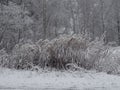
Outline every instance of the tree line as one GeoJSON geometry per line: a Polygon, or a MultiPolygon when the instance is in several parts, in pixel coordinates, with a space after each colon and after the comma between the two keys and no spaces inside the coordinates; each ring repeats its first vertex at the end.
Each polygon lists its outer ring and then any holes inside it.
{"type": "Polygon", "coordinates": [[[52,39],[57,37],[61,35],[62,34],[79,34],[79,33],[84,35],[88,34],[91,39],[92,40],[93,40],[97,37],[99,37],[105,33],[105,40],[104,38],[105,43],[109,43],[109,42],[113,41],[118,45],[120,45],[120,1],[118,0],[0,0],[0,49],[5,48],[8,52],[12,50],[14,46],[22,40],[31,40],[34,42],[40,39],[52,39]]]}

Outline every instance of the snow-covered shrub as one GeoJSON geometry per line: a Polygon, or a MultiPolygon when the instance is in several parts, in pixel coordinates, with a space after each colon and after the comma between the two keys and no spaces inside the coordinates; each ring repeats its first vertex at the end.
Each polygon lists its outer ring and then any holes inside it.
{"type": "Polygon", "coordinates": [[[48,62],[50,59],[50,53],[48,52],[48,48],[51,47],[51,42],[48,40],[41,40],[43,39],[39,40],[36,44],[39,48],[39,53],[40,51],[39,56],[39,65],[41,68],[45,68],[47,66],[48,62]]]}
{"type": "Polygon", "coordinates": [[[1,51],[0,49],[0,66],[3,67],[9,67],[9,56],[3,48],[1,51]]]}
{"type": "Polygon", "coordinates": [[[11,67],[18,69],[27,69],[32,67],[32,65],[37,65],[39,62],[39,48],[33,43],[28,43],[21,45],[17,44],[13,50],[11,58],[11,62],[13,66],[11,67]]]}
{"type": "Polygon", "coordinates": [[[87,59],[86,63],[87,61],[86,67],[88,67],[88,69],[92,69],[91,68],[101,72],[106,72],[110,74],[115,74],[120,73],[120,59],[119,54],[120,54],[119,50],[120,48],[113,48],[111,44],[110,43],[106,45],[105,46],[104,39],[105,38],[95,38],[97,39],[89,43],[89,45],[86,52],[86,61],[87,59]]]}
{"type": "Polygon", "coordinates": [[[107,48],[109,46],[105,46],[104,43],[103,39],[97,38],[95,40],[90,42],[86,51],[86,57],[85,55],[86,61],[86,66],[84,66],[88,69],[95,68],[96,64],[96,61],[97,63],[104,54],[103,53],[107,48]]]}
{"type": "Polygon", "coordinates": [[[47,45],[43,45],[42,50],[43,48],[42,52],[44,52],[44,49],[46,53],[48,53],[47,57],[45,58],[48,58],[47,61],[46,65],[53,68],[61,69],[65,69],[67,64],[70,63],[77,64],[79,66],[84,66],[83,63],[84,65],[85,55],[85,51],[87,48],[87,47],[89,40],[88,40],[80,35],[64,35],[60,37],[52,40],[49,42],[45,44],[47,45]]]}
{"type": "Polygon", "coordinates": [[[107,54],[105,56],[100,58],[99,62],[96,63],[96,70],[103,71],[103,72],[107,72],[109,74],[120,74],[120,47],[115,47],[108,49],[105,53],[107,54]]]}
{"type": "Polygon", "coordinates": [[[120,48],[115,48],[111,47],[114,45],[109,43],[110,44],[105,45],[104,41],[104,37],[101,38],[95,38],[97,39],[89,43],[89,45],[86,51],[86,57],[85,55],[86,61],[86,66],[84,66],[88,68],[86,69],[94,69],[101,72],[106,72],[110,74],[115,74],[120,73],[120,55],[119,57],[120,53],[120,48]]]}

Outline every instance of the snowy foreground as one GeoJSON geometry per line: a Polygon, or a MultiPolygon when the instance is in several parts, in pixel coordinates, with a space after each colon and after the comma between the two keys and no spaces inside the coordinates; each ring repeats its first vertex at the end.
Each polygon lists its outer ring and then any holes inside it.
{"type": "Polygon", "coordinates": [[[4,69],[0,69],[0,90],[120,90],[120,77],[118,76],[112,75],[108,75],[104,73],[97,73],[93,71],[85,73],[81,72],[75,72],[71,73],[66,71],[67,72],[59,72],[55,71],[49,72],[39,72],[39,73],[27,71],[20,71],[4,69]]]}

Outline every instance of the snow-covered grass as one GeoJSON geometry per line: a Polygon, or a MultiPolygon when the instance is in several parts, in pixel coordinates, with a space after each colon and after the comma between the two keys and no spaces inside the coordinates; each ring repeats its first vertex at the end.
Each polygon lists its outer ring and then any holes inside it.
{"type": "Polygon", "coordinates": [[[82,72],[77,72],[77,71],[72,73],[65,71],[53,71],[41,72],[23,71],[19,71],[7,69],[0,69],[0,90],[6,90],[4,89],[11,90],[30,90],[64,90],[120,90],[120,76],[108,75],[104,73],[97,73],[94,71],[90,71],[86,73],[82,72]]]}

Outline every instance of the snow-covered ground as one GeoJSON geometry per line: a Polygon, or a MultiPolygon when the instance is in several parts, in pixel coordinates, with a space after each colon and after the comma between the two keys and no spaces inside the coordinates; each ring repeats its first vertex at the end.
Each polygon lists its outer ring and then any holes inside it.
{"type": "Polygon", "coordinates": [[[81,72],[75,72],[71,73],[66,71],[66,72],[55,71],[49,72],[39,72],[39,73],[27,71],[20,71],[5,69],[0,69],[0,90],[120,90],[120,77],[118,76],[112,75],[108,75],[104,73],[97,73],[93,71],[85,73],[81,72]]]}

